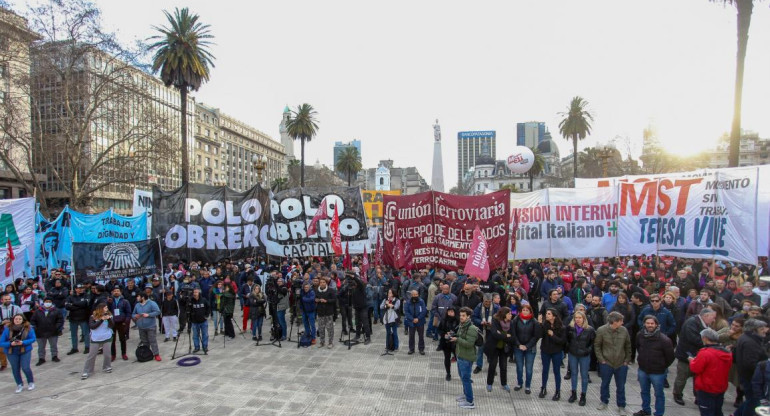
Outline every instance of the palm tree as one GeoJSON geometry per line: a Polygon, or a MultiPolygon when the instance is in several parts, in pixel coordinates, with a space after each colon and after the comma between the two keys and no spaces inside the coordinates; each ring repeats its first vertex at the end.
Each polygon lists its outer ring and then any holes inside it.
{"type": "Polygon", "coordinates": [[[300,140],[301,144],[300,184],[301,187],[304,187],[305,150],[305,143],[311,140],[317,134],[318,126],[316,117],[317,113],[310,104],[305,103],[298,106],[296,111],[292,111],[286,126],[288,135],[295,140],[300,140]]]}
{"type": "Polygon", "coordinates": [[[739,163],[739,154],[741,130],[741,117],[742,95],[744,72],[745,59],[747,50],[748,35],[754,4],[754,0],[709,0],[709,1],[721,3],[724,5],[734,5],[737,10],[737,29],[738,39],[736,61],[736,68],[734,98],[734,113],[731,127],[729,151],[728,162],[728,167],[737,167],[739,163]]]}
{"type": "Polygon", "coordinates": [[[187,8],[180,9],[176,8],[173,17],[168,11],[164,11],[170,27],[154,27],[160,34],[149,38],[155,42],[148,47],[150,51],[155,50],[152,66],[153,73],[160,71],[160,77],[166,86],[172,86],[180,91],[181,108],[182,170],[182,185],[188,184],[189,179],[189,161],[187,135],[187,95],[190,90],[197,91],[203,82],[208,81],[210,76],[210,68],[214,67],[214,56],[209,52],[208,48],[212,43],[208,40],[213,38],[209,30],[209,25],[200,23],[198,14],[191,14],[187,8]]]}
{"type": "Polygon", "coordinates": [[[347,174],[348,182],[348,186],[351,186],[351,181],[352,175],[362,169],[361,159],[357,148],[351,146],[345,148],[340,152],[335,168],[338,171],[347,174]]]}
{"type": "Polygon", "coordinates": [[[289,180],[288,178],[275,178],[272,182],[270,186],[271,190],[276,193],[281,191],[282,190],[288,186],[289,180]]]}
{"type": "Polygon", "coordinates": [[[541,152],[536,146],[531,148],[534,155],[534,161],[532,166],[528,172],[529,177],[530,181],[529,186],[529,190],[533,192],[533,185],[534,177],[541,174],[545,168],[545,160],[541,152]]]}
{"type": "Polygon", "coordinates": [[[591,131],[591,123],[593,120],[593,115],[587,108],[588,102],[579,96],[575,96],[571,102],[567,112],[562,112],[558,114],[564,117],[559,124],[559,129],[562,136],[566,139],[572,139],[573,143],[573,175],[576,184],[578,165],[578,156],[577,145],[578,141],[587,137],[591,131]]]}

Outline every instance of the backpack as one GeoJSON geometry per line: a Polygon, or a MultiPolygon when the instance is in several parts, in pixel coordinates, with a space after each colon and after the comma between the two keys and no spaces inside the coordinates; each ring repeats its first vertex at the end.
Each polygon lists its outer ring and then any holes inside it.
{"type": "Polygon", "coordinates": [[[137,358],[137,362],[145,362],[153,360],[154,356],[149,346],[144,344],[140,344],[136,349],[135,353],[137,358]]]}
{"type": "Polygon", "coordinates": [[[477,328],[477,336],[475,340],[474,345],[477,347],[482,347],[484,344],[484,340],[483,335],[480,329],[477,328]]]}
{"type": "Polygon", "coordinates": [[[307,334],[303,334],[300,339],[299,344],[300,347],[310,347],[312,343],[312,338],[307,334]]]}

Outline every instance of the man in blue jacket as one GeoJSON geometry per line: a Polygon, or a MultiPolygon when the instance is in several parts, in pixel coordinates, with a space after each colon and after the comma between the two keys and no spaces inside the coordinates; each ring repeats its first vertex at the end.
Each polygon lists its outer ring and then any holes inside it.
{"type": "Polygon", "coordinates": [[[115,285],[112,291],[112,295],[108,300],[108,305],[112,314],[114,323],[114,336],[111,345],[112,359],[114,360],[116,356],[116,340],[119,340],[123,361],[128,360],[126,340],[130,329],[130,321],[132,312],[130,303],[122,295],[122,291],[120,286],[115,285]]]}
{"type": "Polygon", "coordinates": [[[316,311],[315,292],[312,288],[312,284],[307,282],[303,284],[303,291],[301,296],[302,310],[302,317],[304,326],[305,334],[311,337],[311,344],[315,345],[316,339],[316,327],[315,323],[316,311]]]}
{"type": "Polygon", "coordinates": [[[404,305],[404,317],[405,325],[408,329],[409,337],[409,350],[408,354],[414,354],[415,350],[415,333],[419,334],[419,340],[418,347],[420,355],[425,355],[425,347],[424,336],[425,322],[427,314],[427,308],[424,301],[420,296],[419,290],[412,290],[410,301],[404,305]]]}
{"type": "Polygon", "coordinates": [[[139,294],[139,302],[135,305],[133,313],[133,318],[139,331],[140,339],[141,344],[149,345],[156,361],[161,361],[159,350],[156,338],[156,328],[157,330],[156,318],[161,314],[157,303],[149,299],[151,297],[145,292],[139,294]]]}
{"type": "Polygon", "coordinates": [[[650,304],[643,309],[637,318],[638,324],[640,328],[644,328],[644,321],[647,315],[653,316],[658,320],[660,332],[670,338],[676,333],[676,322],[673,316],[669,310],[662,306],[662,301],[660,295],[653,293],[649,298],[650,304]]]}

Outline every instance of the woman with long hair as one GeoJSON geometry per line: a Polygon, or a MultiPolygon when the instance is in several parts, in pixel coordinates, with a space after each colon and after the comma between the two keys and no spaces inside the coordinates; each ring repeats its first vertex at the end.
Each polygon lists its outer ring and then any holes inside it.
{"type": "Polygon", "coordinates": [[[675,322],[677,326],[677,330],[670,338],[673,346],[676,348],[678,331],[680,327],[680,325],[682,314],[681,308],[677,304],[677,296],[672,292],[666,291],[662,298],[662,306],[669,310],[674,318],[674,322],[675,322]]]}
{"type": "Polygon", "coordinates": [[[507,307],[501,307],[493,317],[492,324],[485,337],[484,350],[488,360],[487,391],[491,392],[496,370],[499,362],[499,369],[500,379],[502,387],[506,392],[511,392],[507,382],[507,362],[506,357],[514,340],[511,309],[507,307]]]}
{"type": "Polygon", "coordinates": [[[586,402],[586,393],[589,380],[589,370],[592,350],[595,337],[595,330],[589,324],[588,319],[583,311],[576,311],[573,316],[567,331],[567,335],[569,366],[570,370],[573,375],[571,379],[572,388],[569,403],[574,403],[577,399],[577,375],[580,374],[581,382],[581,392],[579,406],[585,406],[586,402]]]}
{"type": "Polygon", "coordinates": [[[389,289],[386,297],[379,306],[382,312],[383,320],[386,330],[386,349],[389,351],[395,351],[399,349],[398,328],[400,319],[399,312],[401,303],[393,289],[389,289]]]}
{"type": "Polygon", "coordinates": [[[220,302],[222,317],[224,321],[224,335],[233,339],[235,338],[235,333],[233,325],[233,316],[234,312],[236,295],[231,285],[225,282],[220,302]]]}
{"type": "Polygon", "coordinates": [[[107,344],[111,342],[113,334],[112,330],[114,326],[113,318],[110,312],[109,307],[106,303],[100,302],[94,309],[89,320],[91,347],[88,354],[81,377],[84,381],[94,372],[95,361],[100,349],[103,351],[104,358],[103,365],[103,371],[107,373],[112,373],[112,366],[111,368],[112,357],[111,350],[107,344]]]}
{"type": "Polygon", "coordinates": [[[722,306],[716,303],[713,303],[708,306],[716,312],[716,317],[710,326],[711,328],[718,332],[725,328],[729,326],[723,310],[722,306]]]}
{"type": "Polygon", "coordinates": [[[251,321],[252,339],[255,341],[262,341],[262,326],[266,313],[266,305],[267,301],[266,297],[262,291],[260,285],[254,285],[252,291],[249,295],[249,318],[251,321]]]}
{"type": "Polygon", "coordinates": [[[2,347],[11,365],[13,376],[17,386],[15,393],[20,393],[23,389],[23,380],[21,374],[23,372],[27,378],[28,390],[35,390],[34,380],[30,365],[33,345],[36,340],[35,331],[25,319],[23,314],[16,314],[5,326],[0,337],[0,347],[2,347]]]}
{"type": "Polygon", "coordinates": [[[224,334],[224,321],[221,312],[221,296],[224,290],[224,283],[219,279],[211,289],[209,299],[212,312],[212,318],[214,322],[215,336],[219,335],[220,333],[224,334]]]}
{"type": "Polygon", "coordinates": [[[526,395],[531,393],[531,384],[537,343],[542,335],[542,329],[540,324],[535,319],[532,306],[528,304],[522,304],[520,312],[513,322],[514,332],[514,337],[513,348],[516,365],[517,377],[517,386],[513,389],[518,392],[524,386],[526,395]],[[524,381],[523,374],[526,369],[526,378],[524,381]]]}
{"type": "Polygon", "coordinates": [[[450,307],[446,311],[444,319],[440,323],[437,329],[440,337],[438,349],[442,350],[444,357],[444,366],[446,373],[445,380],[450,381],[451,379],[451,366],[452,356],[456,356],[456,348],[455,343],[448,341],[457,331],[459,324],[459,319],[456,310],[450,307]]]}
{"type": "Polygon", "coordinates": [[[617,300],[615,304],[610,312],[616,311],[623,315],[623,324],[629,332],[630,335],[632,328],[635,322],[636,323],[634,310],[632,306],[629,302],[628,297],[625,292],[620,292],[618,295],[617,300]]]}
{"type": "Polygon", "coordinates": [[[556,388],[552,400],[557,402],[560,398],[560,390],[561,384],[560,367],[566,342],[566,334],[558,311],[554,309],[550,308],[546,310],[542,326],[541,358],[542,366],[542,386],[538,398],[544,398],[547,393],[547,385],[550,367],[553,367],[554,380],[556,388]]]}

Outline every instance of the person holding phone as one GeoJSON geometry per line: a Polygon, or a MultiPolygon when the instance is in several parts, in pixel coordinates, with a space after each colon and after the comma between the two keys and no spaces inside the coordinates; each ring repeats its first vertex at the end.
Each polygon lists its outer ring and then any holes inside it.
{"type": "Polygon", "coordinates": [[[34,380],[30,365],[31,361],[31,355],[33,348],[33,344],[36,340],[35,331],[21,313],[13,316],[13,318],[6,324],[0,337],[0,347],[3,348],[8,360],[11,364],[13,376],[17,386],[15,393],[20,393],[23,389],[23,381],[20,373],[23,371],[26,377],[28,385],[28,390],[35,390],[34,380]]]}
{"type": "Polygon", "coordinates": [[[81,379],[86,380],[92,372],[93,374],[96,357],[101,348],[104,356],[103,371],[107,373],[111,373],[112,352],[107,343],[111,343],[113,336],[114,321],[109,307],[106,303],[100,302],[95,308],[89,320],[89,324],[91,343],[95,344],[95,348],[91,348],[86,359],[81,379]]]}

